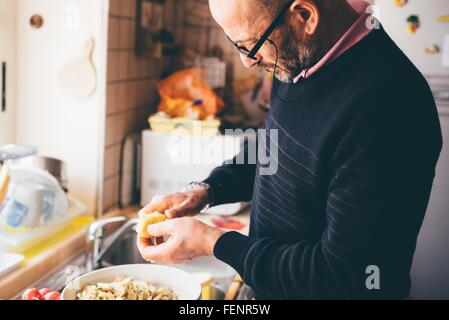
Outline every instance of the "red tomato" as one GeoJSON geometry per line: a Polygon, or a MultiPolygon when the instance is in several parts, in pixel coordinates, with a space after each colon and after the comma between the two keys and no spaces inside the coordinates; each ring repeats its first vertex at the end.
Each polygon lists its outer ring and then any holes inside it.
{"type": "Polygon", "coordinates": [[[61,295],[60,293],[55,291],[52,291],[48,293],[44,296],[44,300],[60,300],[61,295]]]}
{"type": "Polygon", "coordinates": [[[42,288],[44,289],[40,289],[39,292],[41,296],[42,297],[43,297],[48,293],[53,291],[52,289],[46,288],[42,288]]]}
{"type": "Polygon", "coordinates": [[[22,300],[41,300],[42,297],[40,293],[37,289],[33,288],[32,288],[25,290],[25,291],[22,296],[22,300]]]}

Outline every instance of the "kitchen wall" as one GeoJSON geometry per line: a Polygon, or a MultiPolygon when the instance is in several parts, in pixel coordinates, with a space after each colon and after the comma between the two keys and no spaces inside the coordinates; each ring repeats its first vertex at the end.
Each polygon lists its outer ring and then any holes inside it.
{"type": "Polygon", "coordinates": [[[145,58],[138,58],[134,55],[136,15],[136,0],[110,0],[108,42],[108,56],[106,114],[104,166],[103,209],[107,210],[118,206],[119,202],[121,159],[121,152],[124,141],[127,135],[139,132],[148,126],[148,116],[155,111],[158,97],[155,86],[164,65],[167,65],[168,61],[145,58]]]}
{"type": "MultiPolygon", "coordinates": [[[[15,120],[15,90],[16,74],[15,70],[16,64],[16,60],[17,18],[17,5],[15,0],[6,1],[2,0],[0,2],[0,68],[2,63],[6,63],[6,106],[5,110],[0,110],[0,145],[11,143],[14,139],[15,132],[13,127],[15,120]]],[[[3,86],[2,79],[0,79],[0,85],[3,86]]],[[[0,70],[0,75],[2,71],[0,70]]]]}
{"type": "Polygon", "coordinates": [[[103,149],[104,123],[105,112],[104,108],[106,73],[107,0],[10,0],[17,4],[18,11],[17,26],[17,102],[16,107],[15,140],[10,142],[30,144],[38,147],[40,154],[63,159],[67,164],[70,195],[83,202],[91,214],[96,213],[98,192],[101,185],[99,179],[103,164],[102,154],[99,150],[103,149]],[[86,42],[92,36],[95,40],[93,60],[97,74],[97,87],[95,93],[86,99],[75,99],[68,96],[61,90],[59,75],[64,65],[81,55],[86,42]],[[42,28],[37,29],[30,27],[30,18],[35,14],[39,14],[45,19],[42,28]]]}
{"type": "Polygon", "coordinates": [[[213,20],[207,0],[165,0],[165,19],[167,28],[174,33],[177,42],[184,43],[188,49],[200,54],[207,54],[209,49],[217,47],[223,52],[223,59],[228,65],[228,71],[231,81],[237,78],[243,78],[254,75],[255,70],[244,67],[240,59],[240,56],[230,44],[226,37],[226,35],[218,24],[213,20]]]}
{"type": "MultiPolygon", "coordinates": [[[[155,85],[162,75],[182,67],[182,60],[178,57],[165,57],[161,59],[143,58],[138,58],[134,55],[136,14],[136,0],[110,0],[108,42],[108,55],[106,116],[103,189],[102,204],[104,211],[119,206],[119,199],[121,176],[121,152],[126,135],[137,133],[148,127],[148,117],[156,111],[159,98],[155,85]]],[[[164,26],[174,34],[176,43],[182,43],[189,51],[193,50],[196,54],[205,55],[209,48],[218,47],[222,50],[224,60],[228,63],[229,81],[231,87],[236,74],[240,77],[246,77],[254,74],[254,70],[250,70],[244,67],[239,56],[228,42],[222,30],[213,20],[210,13],[207,1],[189,0],[166,0],[164,6],[164,26]],[[201,25],[196,25],[186,19],[195,13],[199,15],[201,25]]]]}

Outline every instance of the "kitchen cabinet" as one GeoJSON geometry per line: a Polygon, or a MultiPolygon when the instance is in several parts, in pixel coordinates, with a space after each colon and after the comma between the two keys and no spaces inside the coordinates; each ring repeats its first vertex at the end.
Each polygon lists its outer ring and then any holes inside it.
{"type": "Polygon", "coordinates": [[[14,138],[15,100],[15,79],[16,73],[15,69],[16,61],[16,49],[15,45],[17,32],[16,28],[17,4],[15,0],[11,1],[2,0],[0,3],[0,145],[10,143],[14,138]]]}

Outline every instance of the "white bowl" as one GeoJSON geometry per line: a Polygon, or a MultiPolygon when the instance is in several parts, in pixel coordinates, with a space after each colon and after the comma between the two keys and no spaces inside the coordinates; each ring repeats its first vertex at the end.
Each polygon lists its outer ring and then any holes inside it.
{"type": "Polygon", "coordinates": [[[144,280],[157,287],[161,286],[170,288],[176,295],[178,300],[199,300],[201,296],[201,285],[191,274],[173,267],[148,264],[134,264],[130,265],[123,265],[102,269],[88,273],[74,280],[63,290],[61,300],[76,300],[76,295],[87,285],[93,285],[102,282],[110,283],[117,280],[117,278],[130,277],[136,280],[144,280]]]}

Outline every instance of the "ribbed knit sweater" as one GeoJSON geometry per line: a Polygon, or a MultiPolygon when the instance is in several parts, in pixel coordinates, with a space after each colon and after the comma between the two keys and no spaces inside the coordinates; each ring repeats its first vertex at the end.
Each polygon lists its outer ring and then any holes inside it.
{"type": "Polygon", "coordinates": [[[216,257],[235,268],[260,299],[393,298],[400,299],[407,297],[410,290],[410,271],[417,238],[427,207],[435,172],[435,168],[442,146],[441,130],[434,100],[426,80],[383,30],[374,31],[341,56],[314,75],[295,84],[283,84],[274,80],[281,101],[273,91],[272,106],[266,121],[267,134],[258,144],[271,142],[278,148],[277,157],[272,157],[271,161],[277,161],[278,171],[272,175],[261,175],[261,163],[254,165],[227,164],[216,169],[205,182],[210,183],[215,198],[212,205],[252,200],[251,224],[249,237],[235,232],[228,232],[219,239],[214,249],[216,257]],[[277,129],[277,140],[269,132],[277,129]]]}

